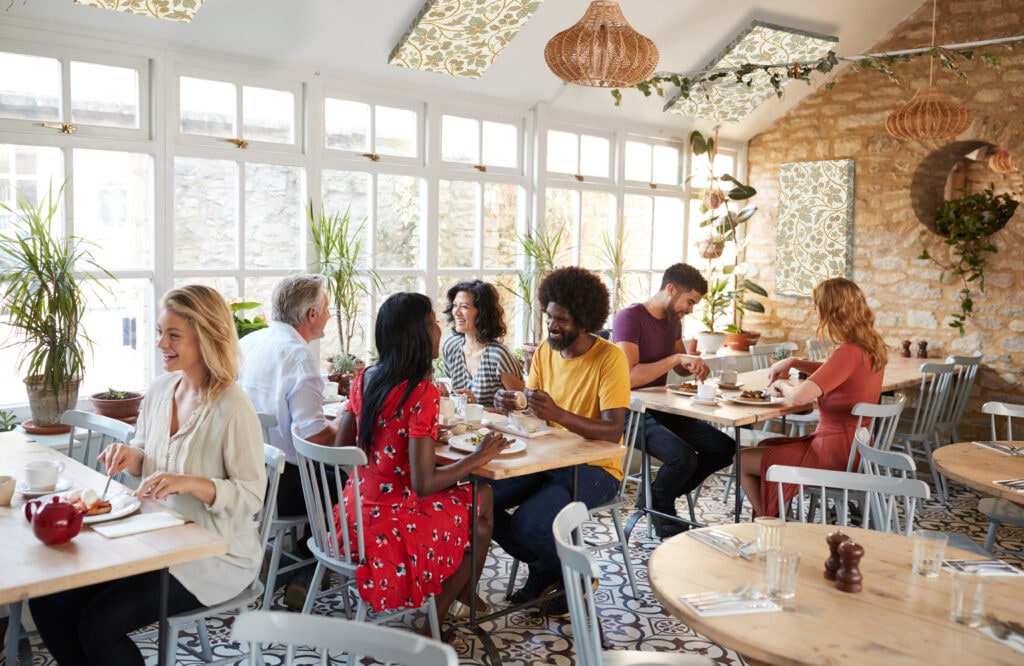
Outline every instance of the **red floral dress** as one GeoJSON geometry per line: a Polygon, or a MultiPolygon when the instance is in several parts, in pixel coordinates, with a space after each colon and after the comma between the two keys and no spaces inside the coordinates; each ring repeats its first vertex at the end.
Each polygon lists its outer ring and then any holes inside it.
{"type": "MultiPolygon", "coordinates": [[[[432,383],[423,380],[413,390],[400,410],[398,405],[407,383],[403,382],[389,393],[374,425],[373,447],[366,467],[359,470],[366,558],[356,570],[359,595],[376,611],[405,607],[418,608],[426,596],[440,593],[442,583],[458,568],[469,545],[471,494],[470,486],[451,487],[426,497],[418,497],[410,485],[409,438],[428,436],[436,439],[439,393],[432,383]]],[[[353,383],[346,409],[358,418],[362,407],[363,379],[362,373],[353,383]]],[[[343,492],[346,509],[351,520],[355,512],[351,477],[343,492]]]]}

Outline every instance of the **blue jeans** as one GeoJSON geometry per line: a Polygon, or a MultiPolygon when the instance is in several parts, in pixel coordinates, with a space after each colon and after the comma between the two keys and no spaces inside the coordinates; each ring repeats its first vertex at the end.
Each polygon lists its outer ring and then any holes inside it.
{"type": "MultiPolygon", "coordinates": [[[[493,539],[508,553],[517,559],[551,574],[561,571],[552,529],[557,512],[574,500],[572,483],[573,467],[552,470],[519,477],[487,482],[494,488],[494,522],[493,539]],[[518,506],[512,514],[508,511],[518,506]]],[[[592,508],[612,499],[619,490],[619,481],[602,468],[584,464],[577,466],[577,489],[575,498],[592,508]]]]}
{"type": "Polygon", "coordinates": [[[651,507],[659,512],[675,515],[675,499],[691,492],[711,474],[729,465],[735,454],[735,440],[706,422],[683,416],[660,412],[650,412],[646,414],[644,429],[647,452],[662,463],[655,479],[651,486],[651,507]]]}

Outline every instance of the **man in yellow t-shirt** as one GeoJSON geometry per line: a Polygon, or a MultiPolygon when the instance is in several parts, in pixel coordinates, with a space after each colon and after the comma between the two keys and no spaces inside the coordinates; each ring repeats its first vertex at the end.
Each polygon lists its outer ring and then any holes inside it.
{"type": "MultiPolygon", "coordinates": [[[[609,313],[609,294],[598,275],[577,266],[554,270],[538,287],[538,302],[545,308],[548,336],[536,349],[527,382],[529,407],[540,418],[587,438],[620,442],[630,399],[629,367],[623,351],[594,332],[602,329],[609,313]]],[[[510,598],[517,604],[541,596],[545,589],[560,581],[560,567],[551,527],[556,514],[573,499],[573,467],[568,467],[494,482],[494,538],[507,553],[528,564],[530,573],[527,583],[510,598]]],[[[577,466],[576,499],[593,508],[615,496],[623,474],[620,457],[577,466]]],[[[495,395],[495,405],[506,410],[517,409],[512,391],[499,390],[495,395]]],[[[549,615],[565,615],[566,604],[563,596],[547,604],[549,615]]]]}

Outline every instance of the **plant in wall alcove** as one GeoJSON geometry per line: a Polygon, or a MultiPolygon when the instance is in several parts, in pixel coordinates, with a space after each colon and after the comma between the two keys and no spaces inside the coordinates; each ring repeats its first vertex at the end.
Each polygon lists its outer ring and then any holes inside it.
{"type": "MultiPolygon", "coordinates": [[[[949,326],[957,329],[963,337],[966,320],[972,316],[974,307],[972,292],[975,286],[979,292],[984,292],[985,284],[984,271],[990,255],[998,250],[989,238],[1004,227],[1015,212],[1019,204],[1009,193],[994,194],[994,184],[981,191],[943,202],[936,212],[935,231],[946,237],[943,243],[952,248],[950,260],[945,262],[932,255],[925,245],[919,258],[930,260],[941,268],[940,280],[944,280],[947,273],[960,280],[960,311],[953,313],[949,326]]],[[[927,231],[921,231],[922,246],[927,231]]]]}

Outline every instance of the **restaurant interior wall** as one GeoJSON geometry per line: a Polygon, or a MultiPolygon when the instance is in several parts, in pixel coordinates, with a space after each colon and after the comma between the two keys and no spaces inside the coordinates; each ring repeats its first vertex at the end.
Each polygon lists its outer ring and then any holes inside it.
{"type": "MultiPolygon", "coordinates": [[[[43,173],[57,182],[69,175],[75,184],[68,221],[73,232],[95,237],[119,282],[111,309],[94,308],[98,323],[89,330],[97,343],[96,369],[87,373],[83,395],[112,386],[123,389],[143,388],[159,367],[152,335],[155,300],[170,287],[197,280],[219,288],[226,295],[269,304],[270,289],[280,276],[306,268],[314,255],[306,244],[303,205],[311,194],[337,209],[351,203],[354,216],[369,215],[368,241],[382,238],[376,220],[395,219],[395,243],[413,259],[381,264],[382,253],[373,254],[386,289],[365,304],[361,350],[368,349],[373,313],[390,289],[416,289],[436,298],[453,281],[475,276],[502,281],[517,267],[508,240],[552,215],[549,197],[553,189],[581,201],[595,195],[604,202],[588,219],[587,206],[565,209],[576,225],[565,261],[601,268],[593,241],[586,247],[581,236],[624,224],[627,229],[631,301],[647,293],[669,263],[687,258],[686,196],[681,184],[687,169],[684,138],[670,128],[552,112],[541,102],[532,108],[488,98],[458,99],[424,88],[394,89],[327,70],[317,72],[83,35],[70,36],[23,20],[0,26],[0,51],[126,67],[138,72],[141,100],[137,127],[97,129],[85,124],[72,135],[31,122],[0,118],[0,148],[7,150],[6,169],[0,169],[5,201],[10,202],[19,179],[13,155],[28,146],[33,159],[44,154],[50,165],[36,173],[34,186],[45,187],[43,173]],[[368,106],[415,110],[416,150],[412,156],[369,158],[354,150],[324,148],[326,98],[368,106]],[[234,87],[241,115],[233,120],[248,132],[245,95],[258,94],[294,99],[296,114],[278,113],[275,126],[244,149],[224,140],[232,137],[216,123],[185,110],[182,78],[234,87]],[[608,177],[581,181],[568,174],[551,172],[545,159],[549,129],[598,133],[608,138],[608,177]],[[493,127],[513,127],[517,133],[514,162],[478,168],[472,159],[443,153],[443,123],[453,118],[493,127]],[[122,217],[119,230],[89,228],[81,208],[88,201],[92,217],[111,205],[93,192],[120,171],[119,191],[132,191],[131,205],[114,202],[122,217]],[[667,149],[678,151],[674,176],[642,182],[624,157],[638,152],[646,155],[667,149]],[[441,241],[446,238],[472,238],[455,252],[441,241]],[[385,194],[403,188],[404,196],[384,202],[385,194]],[[130,238],[134,249],[123,252],[123,238],[130,238]]],[[[0,391],[0,406],[24,401],[19,382],[0,391]]],[[[0,369],[10,369],[16,349],[0,352],[0,369]]],[[[320,356],[337,344],[330,328],[320,356]]]]}
{"type": "MultiPolygon", "coordinates": [[[[986,292],[974,296],[975,315],[967,321],[964,337],[946,323],[958,306],[959,282],[940,278],[940,269],[931,262],[917,259],[921,252],[919,232],[924,228],[913,207],[915,173],[930,154],[950,143],[943,141],[900,141],[887,134],[883,125],[886,115],[928,81],[928,62],[924,58],[893,66],[906,86],[898,87],[876,72],[842,73],[831,91],[819,89],[749,144],[750,184],[759,191],[755,201],[764,212],[751,227],[750,262],[762,267],[757,279],[772,292],[773,272],[764,268],[774,265],[779,191],[779,167],[782,163],[851,158],[856,163],[852,277],[866,293],[891,354],[899,353],[901,340],[927,341],[930,358],[982,350],[984,362],[965,416],[969,425],[958,430],[962,436],[985,436],[988,421],[980,418],[980,404],[991,399],[1024,404],[1024,215],[1022,206],[1004,229],[991,237],[997,248],[985,272],[986,292]]],[[[945,93],[974,112],[974,123],[956,141],[983,141],[1008,150],[1019,165],[1024,161],[1024,86],[1024,46],[1012,50],[998,47],[976,49],[993,53],[1003,62],[1000,70],[989,68],[978,59],[966,65],[967,82],[936,68],[935,81],[945,93]]],[[[1024,34],[1024,5],[1018,0],[989,0],[966,3],[955,0],[938,0],[938,43],[959,43],[1024,34]]],[[[765,338],[801,341],[813,336],[816,322],[810,300],[775,295],[765,315],[747,315],[751,324],[762,330],[765,338]]],[[[931,2],[927,2],[869,50],[875,52],[919,47],[930,42],[931,2]]],[[[933,235],[929,237],[931,251],[943,247],[933,235]]]]}

